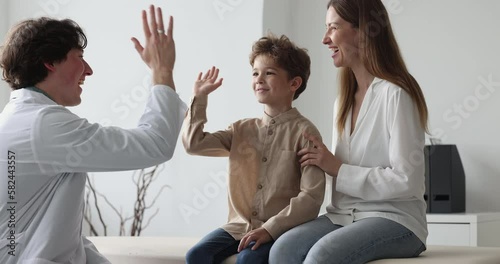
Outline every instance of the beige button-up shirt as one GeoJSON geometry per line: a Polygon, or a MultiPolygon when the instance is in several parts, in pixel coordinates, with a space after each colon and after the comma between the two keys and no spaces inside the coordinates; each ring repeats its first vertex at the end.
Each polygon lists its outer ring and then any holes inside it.
{"type": "Polygon", "coordinates": [[[301,135],[305,131],[320,138],[317,128],[294,108],[275,117],[265,115],[261,118],[247,119],[240,120],[232,124],[225,130],[209,133],[203,131],[206,121],[207,96],[194,97],[184,123],[182,139],[186,151],[190,154],[206,156],[229,157],[229,177],[228,181],[229,209],[228,223],[221,227],[239,241],[250,230],[264,227],[274,239],[293,227],[316,218],[324,198],[325,184],[325,176],[323,171],[315,166],[308,166],[301,168],[297,154],[299,150],[307,146],[313,145],[301,135]]]}

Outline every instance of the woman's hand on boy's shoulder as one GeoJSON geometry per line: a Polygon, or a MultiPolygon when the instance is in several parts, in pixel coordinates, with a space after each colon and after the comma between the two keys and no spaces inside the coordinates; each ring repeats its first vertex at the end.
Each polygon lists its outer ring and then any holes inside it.
{"type": "Polygon", "coordinates": [[[207,71],[203,76],[201,71],[200,73],[199,73],[194,85],[193,92],[195,96],[202,95],[207,95],[209,94],[221,86],[223,79],[222,77],[218,79],[219,69],[215,67],[213,67],[207,71]]]}
{"type": "Polygon", "coordinates": [[[244,249],[248,247],[251,242],[255,242],[256,243],[252,246],[251,250],[255,250],[261,245],[269,242],[272,241],[272,238],[268,231],[264,228],[262,227],[251,231],[244,236],[240,241],[240,243],[238,247],[238,252],[240,252],[244,249]]]}
{"type": "Polygon", "coordinates": [[[320,140],[315,136],[304,132],[303,136],[312,143],[312,147],[306,147],[300,150],[297,154],[301,157],[299,161],[302,167],[310,165],[314,165],[320,168],[328,174],[334,177],[337,176],[339,170],[341,165],[342,165],[342,161],[339,159],[331,152],[328,149],[321,140],[320,140]]]}

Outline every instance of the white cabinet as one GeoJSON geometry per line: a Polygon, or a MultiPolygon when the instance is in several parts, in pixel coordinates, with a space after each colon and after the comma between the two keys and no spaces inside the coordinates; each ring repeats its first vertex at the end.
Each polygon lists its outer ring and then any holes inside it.
{"type": "Polygon", "coordinates": [[[467,246],[481,246],[500,247],[500,212],[496,213],[463,213],[441,214],[427,214],[427,218],[429,235],[427,241],[427,245],[444,245],[467,246]]]}

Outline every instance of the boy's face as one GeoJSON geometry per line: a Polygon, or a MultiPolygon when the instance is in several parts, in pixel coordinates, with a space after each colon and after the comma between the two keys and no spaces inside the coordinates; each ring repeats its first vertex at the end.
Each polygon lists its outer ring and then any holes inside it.
{"type": "Polygon", "coordinates": [[[298,88],[293,85],[294,80],[290,79],[287,72],[276,64],[273,59],[265,55],[260,55],[255,58],[252,73],[252,86],[256,97],[259,102],[273,108],[277,108],[290,107],[292,103],[295,90],[298,88]]]}

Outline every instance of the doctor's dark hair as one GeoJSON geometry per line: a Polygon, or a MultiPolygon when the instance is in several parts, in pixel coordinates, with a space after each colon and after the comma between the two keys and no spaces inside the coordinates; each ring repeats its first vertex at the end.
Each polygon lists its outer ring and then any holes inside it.
{"type": "Polygon", "coordinates": [[[288,73],[289,80],[297,76],[302,79],[302,84],[295,92],[293,100],[297,99],[302,92],[306,89],[308,79],[310,75],[310,67],[311,61],[306,49],[297,47],[287,36],[283,35],[277,37],[270,33],[266,36],[261,38],[254,43],[252,47],[252,51],[250,55],[250,63],[253,67],[256,56],[265,55],[271,57],[277,65],[288,73]]]}
{"type": "Polygon", "coordinates": [[[44,80],[48,76],[48,71],[44,63],[48,64],[61,62],[65,60],[69,51],[73,49],[79,49],[83,50],[87,45],[87,39],[83,31],[75,21],[69,19],[59,20],[44,17],[36,19],[31,19],[23,21],[12,28],[7,36],[4,44],[0,49],[0,66],[3,70],[3,78],[14,90],[26,87],[32,86],[44,80]]]}

